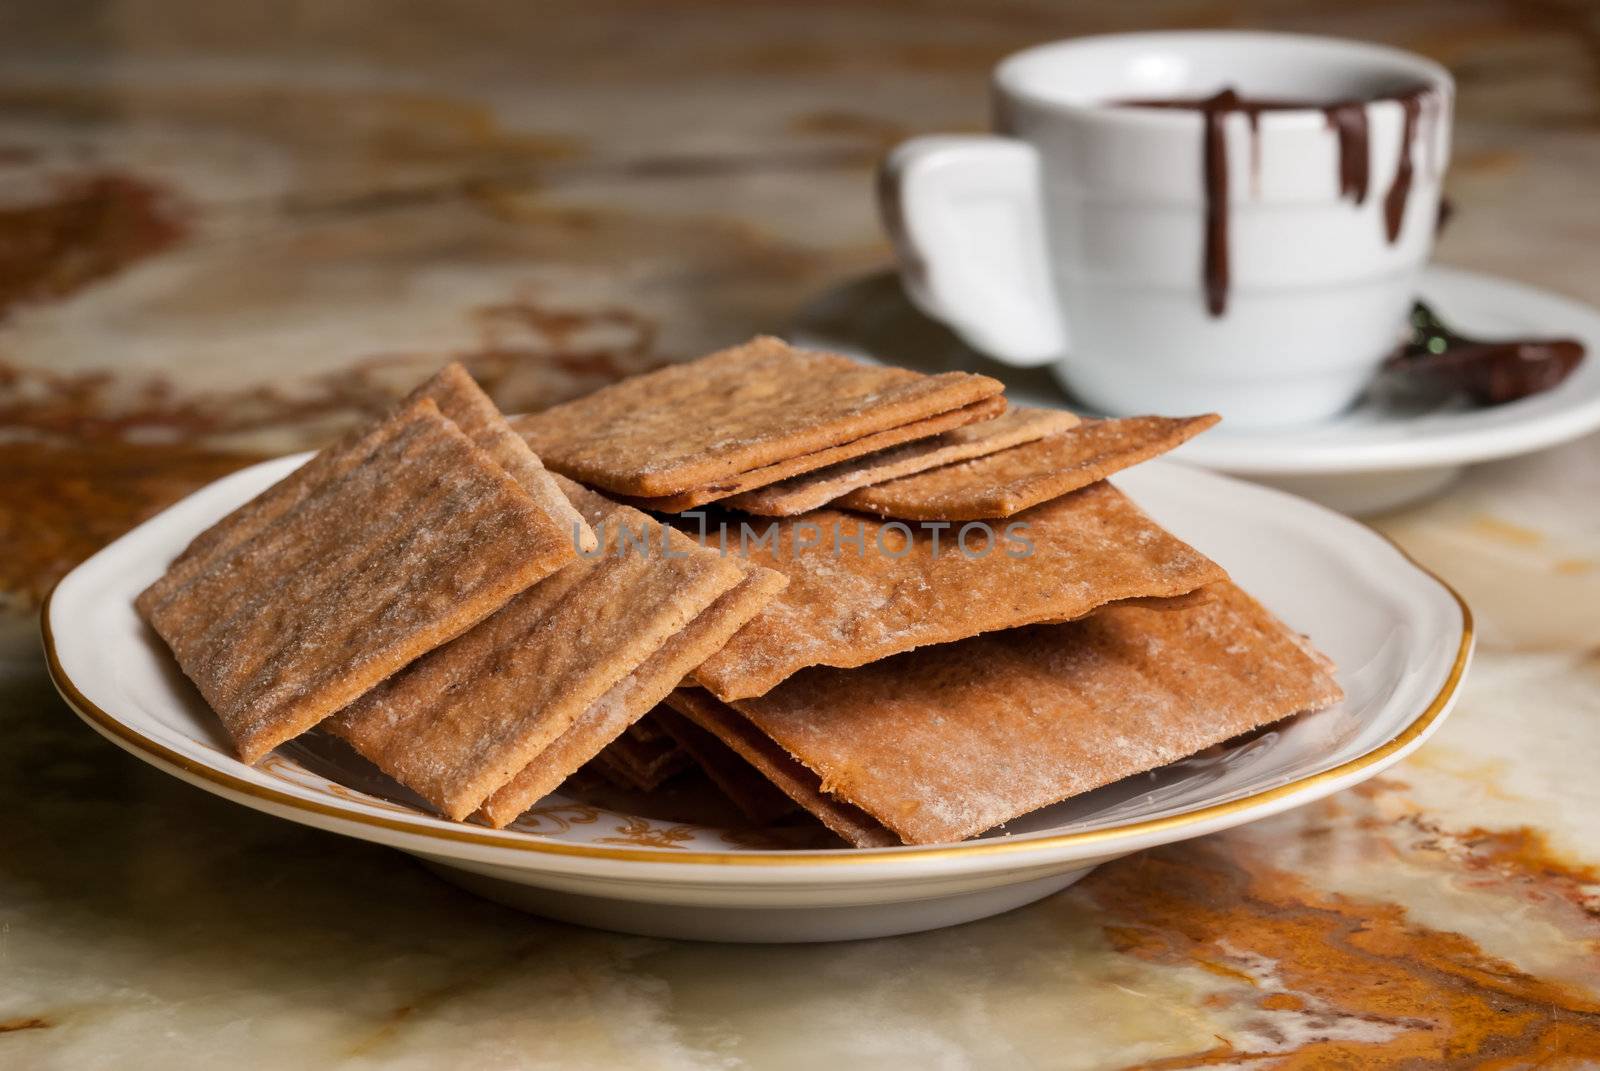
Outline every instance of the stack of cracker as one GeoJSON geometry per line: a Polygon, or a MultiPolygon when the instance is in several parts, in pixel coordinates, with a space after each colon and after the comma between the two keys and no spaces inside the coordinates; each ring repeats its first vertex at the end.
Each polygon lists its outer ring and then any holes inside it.
{"type": "Polygon", "coordinates": [[[1063,412],[1006,408],[998,382],[961,372],[927,376],[763,339],[631,379],[545,412],[505,421],[459,367],[449,367],[370,428],[346,438],[200,536],[137,603],[250,760],[316,725],[338,736],[448,817],[504,826],[582,767],[646,793],[687,769],[701,772],[754,822],[807,812],[852,845],[926,844],[970,838],[1032,811],[1340,698],[1328,662],[1230,581],[1221,567],[1153,522],[1105,477],[1183,443],[1215,417],[1083,421],[1063,412]]]}

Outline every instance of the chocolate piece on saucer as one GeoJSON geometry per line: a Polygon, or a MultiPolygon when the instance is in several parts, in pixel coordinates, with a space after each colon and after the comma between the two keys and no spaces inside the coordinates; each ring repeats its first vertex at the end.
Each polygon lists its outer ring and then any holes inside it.
{"type": "Polygon", "coordinates": [[[1486,340],[1467,336],[1446,325],[1429,305],[1417,301],[1411,313],[1412,337],[1385,364],[1384,368],[1443,388],[1463,390],[1480,405],[1498,405],[1558,387],[1585,358],[1584,344],[1572,338],[1533,338],[1486,340]]]}

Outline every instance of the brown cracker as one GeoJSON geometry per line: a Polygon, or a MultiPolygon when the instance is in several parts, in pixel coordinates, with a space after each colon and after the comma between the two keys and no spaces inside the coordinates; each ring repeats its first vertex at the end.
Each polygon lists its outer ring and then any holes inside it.
{"type": "Polygon", "coordinates": [[[210,550],[190,568],[187,581],[140,607],[229,730],[245,760],[253,763],[272,748],[310,728],[422,654],[464,632],[575,555],[569,535],[426,398],[377,424],[367,435],[325,458],[323,478],[291,507],[251,535],[210,550]]]}
{"type": "Polygon", "coordinates": [[[469,438],[482,447],[515,479],[543,510],[555,517],[575,547],[586,551],[596,549],[596,539],[588,524],[558,486],[554,478],[528,446],[525,440],[512,429],[492,400],[481,389],[459,362],[452,362],[418,388],[412,397],[432,397],[445,415],[454,421],[469,438]]]}
{"type": "Polygon", "coordinates": [[[552,469],[592,485],[634,497],[661,497],[707,486],[733,476],[880,432],[1001,394],[1002,384],[987,377],[958,372],[929,376],[902,369],[864,364],[836,354],[798,350],[775,338],[759,337],[741,345],[616,383],[585,397],[517,420],[515,427],[552,469]]]}
{"type": "Polygon", "coordinates": [[[735,706],[761,733],[820,777],[822,790],[863,809],[910,844],[958,841],[1052,803],[1168,763],[1295,713],[1327,707],[1342,698],[1338,685],[1302,647],[1302,640],[1236,586],[1226,583],[1206,602],[1177,612],[1115,607],[1070,624],[1031,627],[917,651],[851,671],[808,669],[761,698],[738,701],[735,706]]]}
{"type": "Polygon", "coordinates": [[[907,520],[970,520],[1009,517],[1032,506],[1084,487],[1113,473],[1169,451],[1215,424],[1219,419],[1214,413],[1196,417],[1172,418],[1150,416],[1086,421],[1066,432],[984,457],[851,491],[834,505],[907,520]]]}
{"type": "Polygon", "coordinates": [[[561,488],[602,536],[602,549],[596,555],[578,558],[526,591],[473,630],[410,665],[331,720],[328,729],[351,743],[361,754],[450,817],[464,819],[569,728],[576,719],[745,575],[737,563],[688,542],[682,558],[659,553],[662,526],[637,512],[564,481],[561,488]],[[649,554],[633,548],[648,540],[649,554]]]}
{"type": "Polygon", "coordinates": [[[872,485],[961,461],[981,457],[1068,430],[1079,423],[1078,417],[1063,410],[1012,408],[996,418],[844,461],[728,498],[722,504],[727,507],[765,516],[793,516],[822,506],[859,487],[872,485]]]}
{"type": "MultiPolygon", "coordinates": [[[[478,817],[497,828],[508,824],[592,758],[658,703],[692,671],[756,615],[788,583],[783,574],[729,558],[724,560],[742,572],[742,578],[589,707],[558,737],[483,803],[478,817]]],[[[676,552],[715,556],[717,552],[701,547],[680,533],[672,532],[676,552]]]]}
{"type": "Polygon", "coordinates": [[[656,730],[645,721],[635,723],[609,742],[588,763],[616,786],[646,792],[653,791],[674,775],[695,765],[692,759],[671,736],[656,730]]]}
{"type": "MultiPolygon", "coordinates": [[[[1002,542],[978,558],[959,553],[959,528],[938,531],[832,510],[754,524],[756,534],[774,530],[773,545],[744,544],[749,559],[789,575],[790,586],[694,674],[696,682],[726,700],[760,695],[807,665],[857,666],[923,645],[952,642],[985,631],[1081,616],[1106,603],[1127,598],[1176,596],[1227,578],[1220,567],[1155,524],[1115,487],[1101,482],[1036,507],[1013,521],[1033,546],[1030,557],[1008,557],[1022,548],[993,529],[1002,542]],[[849,540],[860,534],[866,551],[858,555],[849,540]],[[911,532],[910,544],[900,553],[903,529],[911,532]],[[800,549],[796,545],[813,540],[813,532],[821,533],[816,545],[800,549]]],[[[730,531],[730,551],[741,533],[730,531]]],[[[975,538],[967,544],[975,554],[980,544],[975,538]]]]}
{"type": "Polygon", "coordinates": [[[819,778],[738,712],[699,688],[682,688],[671,693],[666,700],[668,706],[717,738],[758,770],[789,798],[816,817],[829,829],[855,847],[883,847],[901,844],[899,838],[863,810],[824,791],[819,778]]]}
{"type": "Polygon", "coordinates": [[[739,810],[744,816],[757,826],[767,825],[796,811],[796,804],[753,766],[714,735],[665,705],[661,705],[651,712],[646,721],[655,723],[674,739],[682,751],[739,810]]]}
{"type": "Polygon", "coordinates": [[[724,499],[739,493],[840,461],[933,436],[965,426],[988,424],[1006,411],[1006,401],[998,396],[840,445],[793,458],[749,472],[740,473],[712,485],[662,497],[627,499],[632,505],[658,512],[675,513],[724,499]]]}
{"type": "MultiPolygon", "coordinates": [[[[459,362],[453,362],[428,379],[390,411],[393,415],[426,398],[435,402],[441,413],[497,462],[559,526],[576,545],[586,550],[594,548],[594,535],[556,487],[552,477],[459,362]]],[[[360,461],[353,448],[370,431],[371,425],[352,430],[291,473],[196,536],[159,580],[138,597],[137,606],[145,614],[204,569],[213,558],[250,538],[286,514],[327,481],[360,461]]]]}

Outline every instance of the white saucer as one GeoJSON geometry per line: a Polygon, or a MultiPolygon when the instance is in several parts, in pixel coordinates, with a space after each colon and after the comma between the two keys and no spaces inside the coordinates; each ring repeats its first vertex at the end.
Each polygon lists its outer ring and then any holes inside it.
{"type": "Polygon", "coordinates": [[[260,464],[213,483],[110,545],[63,579],[44,606],[43,633],[50,670],[59,691],[89,725],[140,759],[208,791],[281,818],[410,851],[450,880],[495,899],[564,920],[643,934],[735,941],[816,941],[889,935],[964,922],[1020,906],[1069,885],[1097,864],[1137,850],[1254,821],[1368,779],[1409,753],[1440,725],[1455,697],[1473,647],[1470,615],[1458,596],[1374,531],[1303,500],[1221,476],[1156,462],[1126,472],[1117,481],[1162,523],[1228,568],[1239,582],[1336,660],[1347,700],[1333,709],[1297,719],[1227,749],[1133,778],[1025,817],[982,839],[947,846],[886,849],[785,850],[781,831],[734,829],[623,813],[553,794],[504,832],[456,823],[407,807],[405,792],[349,753],[296,741],[253,768],[237,760],[215,718],[132,607],[133,598],[197,532],[301,463],[303,455],[260,464]]]}
{"type": "MultiPolygon", "coordinates": [[[[1174,452],[1175,459],[1281,487],[1357,516],[1387,510],[1439,491],[1468,464],[1547,448],[1600,429],[1600,310],[1574,300],[1491,276],[1434,266],[1424,274],[1420,295],[1448,323],[1466,333],[1486,336],[1574,336],[1584,343],[1589,356],[1559,388],[1503,406],[1473,408],[1460,401],[1368,397],[1336,420],[1301,428],[1233,431],[1224,423],[1174,452]]],[[[957,368],[984,372],[1006,382],[1011,399],[1027,404],[1075,407],[1047,371],[1014,369],[981,356],[908,304],[892,275],[864,279],[831,292],[803,312],[792,333],[797,344],[877,357],[923,370],[957,368]]]]}

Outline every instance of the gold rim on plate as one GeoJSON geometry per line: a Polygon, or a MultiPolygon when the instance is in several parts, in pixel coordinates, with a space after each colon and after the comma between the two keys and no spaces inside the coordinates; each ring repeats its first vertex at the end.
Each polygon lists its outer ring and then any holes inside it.
{"type": "Polygon", "coordinates": [[[1372,766],[1419,738],[1443,714],[1462,679],[1473,644],[1474,622],[1470,608],[1458,591],[1385,534],[1366,526],[1453,597],[1462,615],[1462,636],[1446,681],[1421,712],[1396,736],[1369,752],[1331,768],[1247,796],[1167,816],[1098,829],[1007,839],[965,841],[954,845],[800,850],[785,852],[716,852],[629,848],[565,843],[536,839],[527,834],[471,828],[443,828],[351,811],[258,785],[185,756],[136,731],[88,700],[60,665],[50,623],[50,607],[60,582],[51,589],[41,609],[41,630],[48,671],[57,690],[71,707],[96,729],[157,766],[172,767],[225,790],[276,805],[353,823],[426,838],[537,853],[633,862],[751,866],[803,866],[927,860],[960,856],[1009,854],[1070,845],[1082,845],[1194,825],[1278,800],[1307,788],[1372,766]]]}

